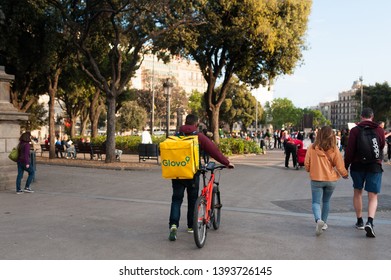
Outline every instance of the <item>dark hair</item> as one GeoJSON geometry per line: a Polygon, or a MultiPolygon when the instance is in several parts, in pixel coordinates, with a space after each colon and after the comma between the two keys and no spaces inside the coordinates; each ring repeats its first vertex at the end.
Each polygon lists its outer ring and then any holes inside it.
{"type": "Polygon", "coordinates": [[[198,122],[198,118],[197,116],[193,114],[190,114],[186,116],[185,123],[187,125],[196,125],[198,122]]]}
{"type": "Polygon", "coordinates": [[[374,113],[372,109],[370,108],[365,108],[362,110],[361,117],[368,119],[373,117],[374,115],[374,113]]]}
{"type": "Polygon", "coordinates": [[[20,135],[19,141],[28,142],[30,142],[31,138],[31,136],[30,132],[26,132],[22,133],[21,137],[20,135]]]}

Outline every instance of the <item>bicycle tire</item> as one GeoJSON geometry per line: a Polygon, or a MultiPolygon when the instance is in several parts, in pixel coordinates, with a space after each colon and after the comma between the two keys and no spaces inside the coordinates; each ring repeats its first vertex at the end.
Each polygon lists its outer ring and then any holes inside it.
{"type": "Polygon", "coordinates": [[[218,187],[214,187],[213,190],[212,204],[213,220],[212,224],[214,229],[216,230],[219,228],[221,219],[221,209],[222,205],[221,203],[220,192],[218,187]]]}
{"type": "Polygon", "coordinates": [[[201,196],[197,198],[194,211],[193,225],[194,237],[195,242],[198,248],[202,248],[204,245],[206,241],[207,232],[206,213],[206,202],[205,197],[201,196]]]}

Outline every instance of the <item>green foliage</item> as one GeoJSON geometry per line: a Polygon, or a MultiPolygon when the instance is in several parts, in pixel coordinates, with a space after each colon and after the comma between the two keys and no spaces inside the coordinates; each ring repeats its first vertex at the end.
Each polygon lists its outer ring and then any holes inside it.
{"type": "Polygon", "coordinates": [[[302,117],[301,109],[296,108],[293,104],[292,101],[286,98],[275,98],[271,103],[266,106],[267,110],[267,114],[271,115],[271,122],[275,129],[280,129],[283,125],[286,128],[294,126],[300,122],[302,117]]]}
{"type": "Polygon", "coordinates": [[[24,129],[34,130],[39,129],[47,123],[47,110],[45,109],[43,104],[34,103],[27,111],[28,114],[29,112],[29,124],[28,124],[24,122],[21,124],[21,128],[24,129]]]}
{"type": "MultiPolygon", "coordinates": [[[[141,137],[136,135],[132,135],[130,136],[116,136],[115,141],[115,147],[118,149],[122,150],[124,153],[129,154],[138,154],[138,146],[141,142],[141,137]]],[[[91,143],[99,145],[102,145],[103,142],[106,141],[106,136],[102,135],[104,136],[99,136],[92,138],[91,139],[91,143]]],[[[152,135],[152,139],[153,143],[158,144],[163,141],[165,140],[165,136],[157,137],[152,135]]],[[[82,136],[72,137],[72,141],[76,143],[81,142],[81,138],[83,138],[82,136]]]]}
{"type": "Polygon", "coordinates": [[[127,101],[122,104],[122,106],[119,111],[119,115],[117,119],[118,130],[122,132],[131,130],[135,129],[139,129],[144,125],[145,125],[147,118],[147,113],[144,108],[138,105],[137,101],[127,101]]]}
{"type": "MultiPolygon", "coordinates": [[[[220,120],[230,125],[231,130],[234,123],[240,121],[243,125],[243,131],[255,121],[256,113],[255,114],[257,100],[255,98],[248,89],[245,84],[241,84],[237,78],[233,78],[229,84],[227,92],[226,98],[222,104],[220,111],[220,120]]],[[[263,110],[261,105],[259,103],[258,108],[258,121],[262,116],[263,110]]]]}
{"type": "Polygon", "coordinates": [[[208,88],[205,94],[205,100],[211,129],[214,139],[218,144],[219,113],[222,103],[226,97],[228,84],[233,76],[237,76],[239,80],[249,85],[256,87],[267,84],[279,75],[292,73],[295,66],[302,58],[301,52],[304,48],[306,29],[312,1],[293,0],[289,1],[274,0],[252,1],[231,0],[227,1],[211,0],[207,1],[191,1],[195,4],[201,4],[202,8],[193,14],[199,16],[203,24],[191,25],[178,28],[166,37],[166,42],[160,46],[165,47],[175,53],[179,52],[194,59],[199,65],[204,77],[208,84],[208,88]],[[219,79],[223,80],[221,88],[217,91],[215,82],[219,79]]]}
{"type": "Polygon", "coordinates": [[[190,96],[189,99],[189,107],[191,111],[191,113],[195,114],[199,117],[199,121],[204,123],[207,124],[208,122],[206,111],[205,101],[203,97],[203,94],[195,90],[194,90],[190,96]]]}
{"type": "Polygon", "coordinates": [[[261,153],[261,149],[259,145],[259,144],[254,141],[249,141],[239,138],[222,138],[219,143],[218,146],[220,150],[224,155],[229,156],[235,154],[259,154],[261,153]]]}
{"type": "MultiPolygon", "coordinates": [[[[373,86],[363,86],[363,106],[372,108],[374,111],[375,119],[379,121],[384,121],[391,119],[391,112],[390,108],[391,102],[391,88],[387,82],[381,83],[377,83],[373,86]]],[[[361,92],[359,89],[356,94],[356,100],[360,101],[361,97],[361,92]]],[[[357,111],[360,113],[360,110],[357,111]]]]}
{"type": "MultiPolygon", "coordinates": [[[[258,143],[239,138],[222,138],[218,146],[218,147],[223,154],[227,156],[243,154],[260,154],[262,150],[261,149],[258,143]]],[[[141,142],[141,137],[136,135],[130,136],[116,136],[115,141],[115,147],[122,150],[126,154],[138,154],[138,146],[141,142]]],[[[100,145],[106,140],[106,136],[99,136],[91,139],[91,143],[100,145]]],[[[153,143],[158,144],[165,140],[165,136],[152,136],[153,143]]],[[[76,143],[81,141],[81,136],[72,138],[72,141],[76,143]]]]}

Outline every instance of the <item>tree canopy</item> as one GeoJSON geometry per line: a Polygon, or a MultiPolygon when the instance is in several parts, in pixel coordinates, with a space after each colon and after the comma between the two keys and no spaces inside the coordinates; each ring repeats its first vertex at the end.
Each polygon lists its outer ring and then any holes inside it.
{"type": "Polygon", "coordinates": [[[199,15],[203,20],[203,24],[187,26],[182,26],[176,29],[167,37],[164,45],[174,53],[180,53],[193,59],[198,63],[208,86],[207,91],[204,96],[208,115],[215,141],[218,142],[219,114],[220,108],[226,96],[229,83],[234,74],[243,82],[253,86],[267,85],[278,75],[291,73],[302,57],[301,53],[305,46],[304,38],[312,1],[308,0],[291,0],[287,1],[275,0],[252,0],[246,1],[236,0],[226,1],[211,0],[193,2],[204,3],[203,7],[197,11],[199,15]],[[216,90],[219,81],[221,81],[221,86],[216,90]]]}
{"type": "MultiPolygon", "coordinates": [[[[384,82],[385,83],[376,83],[372,86],[363,86],[363,103],[364,107],[371,107],[374,111],[375,115],[375,119],[379,121],[383,121],[390,120],[391,118],[390,103],[391,105],[391,89],[388,83],[384,82]]],[[[361,95],[360,89],[356,94],[356,99],[360,101],[361,95]]]]}

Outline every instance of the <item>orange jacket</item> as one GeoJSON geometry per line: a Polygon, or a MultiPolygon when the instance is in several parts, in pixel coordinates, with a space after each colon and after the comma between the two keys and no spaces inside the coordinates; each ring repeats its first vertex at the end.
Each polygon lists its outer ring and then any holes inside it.
{"type": "Polygon", "coordinates": [[[340,176],[344,177],[348,176],[348,172],[345,168],[344,161],[340,152],[337,148],[328,150],[329,151],[325,152],[317,147],[314,150],[311,144],[307,150],[304,164],[306,169],[310,176],[311,180],[316,181],[337,181],[340,177],[340,176]]]}

